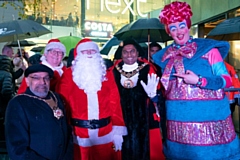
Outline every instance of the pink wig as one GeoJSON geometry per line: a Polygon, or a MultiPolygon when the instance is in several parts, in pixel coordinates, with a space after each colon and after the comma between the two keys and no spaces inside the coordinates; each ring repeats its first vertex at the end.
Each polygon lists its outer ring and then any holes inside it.
{"type": "Polygon", "coordinates": [[[191,21],[192,13],[190,5],[185,2],[182,2],[176,1],[169,4],[164,6],[164,7],[160,13],[159,18],[161,23],[165,24],[165,28],[167,33],[169,33],[169,30],[167,26],[172,23],[179,22],[186,20],[189,29],[191,26],[191,21]]]}

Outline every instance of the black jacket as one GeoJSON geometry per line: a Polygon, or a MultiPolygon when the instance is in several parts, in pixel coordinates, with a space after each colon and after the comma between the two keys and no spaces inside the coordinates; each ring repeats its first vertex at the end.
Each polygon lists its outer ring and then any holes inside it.
{"type": "Polygon", "coordinates": [[[7,105],[10,100],[14,95],[14,80],[12,76],[13,68],[11,59],[7,56],[3,55],[0,55],[0,116],[4,116],[5,110],[7,106],[7,105]]]}
{"type": "MultiPolygon", "coordinates": [[[[154,105],[150,105],[151,102],[139,81],[143,80],[146,84],[150,66],[146,65],[143,69],[139,71],[138,81],[136,86],[132,88],[128,89],[124,88],[121,84],[120,79],[121,79],[121,75],[118,70],[114,67],[113,71],[115,78],[116,83],[118,87],[121,99],[121,103],[124,120],[128,131],[128,135],[123,137],[124,139],[122,149],[122,160],[150,160],[149,133],[149,128],[159,128],[159,122],[153,119],[153,115],[156,111],[154,105]]],[[[118,65],[122,70],[123,61],[118,65]]],[[[140,66],[143,62],[138,61],[138,63],[140,66]]]]}
{"type": "MultiPolygon", "coordinates": [[[[64,117],[58,119],[53,116],[53,112],[46,102],[37,98],[30,97],[27,95],[34,96],[32,92],[28,88],[26,91],[26,95],[19,95],[15,97],[10,101],[6,111],[5,126],[5,132],[8,155],[13,160],[71,160],[73,155],[73,145],[71,131],[66,119],[66,113],[64,112],[64,117]]],[[[55,94],[57,99],[59,108],[64,111],[64,106],[59,96],[60,95],[55,94]]],[[[49,94],[48,98],[53,95],[49,94]]]]}

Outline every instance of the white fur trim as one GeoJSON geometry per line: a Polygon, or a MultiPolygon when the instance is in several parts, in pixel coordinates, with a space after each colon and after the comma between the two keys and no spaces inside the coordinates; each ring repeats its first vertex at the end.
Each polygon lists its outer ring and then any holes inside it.
{"type": "Polygon", "coordinates": [[[112,131],[114,135],[127,135],[128,134],[127,129],[125,126],[113,126],[113,127],[112,131]]]}
{"type": "Polygon", "coordinates": [[[74,143],[82,147],[89,147],[91,146],[104,144],[109,143],[113,141],[113,136],[116,135],[127,135],[127,128],[124,126],[113,126],[113,130],[109,133],[103,136],[99,137],[98,136],[99,129],[88,129],[89,134],[89,138],[80,138],[80,137],[73,134],[73,139],[74,143]]]}
{"type": "MultiPolygon", "coordinates": [[[[113,136],[112,132],[109,133],[103,136],[99,137],[94,137],[96,136],[92,137],[90,135],[90,138],[80,138],[80,137],[73,134],[73,142],[78,145],[82,147],[89,147],[91,146],[104,144],[109,143],[113,141],[113,136]]],[[[95,132],[95,135],[98,135],[98,129],[95,129],[90,131],[95,132]]]]}
{"type": "MultiPolygon", "coordinates": [[[[125,82],[128,78],[129,79],[133,82],[133,86],[134,88],[137,84],[139,77],[139,73],[138,73],[133,76],[129,78],[126,77],[121,74],[121,78],[120,81],[122,85],[123,87],[125,82]]],[[[122,66],[122,70],[128,72],[130,72],[138,68],[138,64],[136,61],[135,63],[131,65],[125,64],[122,66]]]]}
{"type": "Polygon", "coordinates": [[[42,64],[47,66],[53,70],[53,71],[57,71],[61,77],[63,73],[63,69],[62,71],[64,65],[62,61],[59,66],[55,67],[52,67],[46,60],[45,56],[43,55],[41,58],[41,60],[42,64]]]}
{"type": "Polygon", "coordinates": [[[89,120],[94,119],[99,119],[99,108],[98,97],[97,92],[93,93],[87,93],[87,98],[88,114],[88,118],[89,120]]]}
{"type": "Polygon", "coordinates": [[[77,54],[78,54],[83,50],[89,49],[93,49],[97,51],[97,53],[99,53],[99,49],[98,45],[94,42],[83,42],[85,43],[80,43],[77,47],[77,54]]]}
{"type": "Polygon", "coordinates": [[[40,61],[46,61],[46,57],[43,55],[45,54],[43,54],[40,59],[40,61]]]}
{"type": "Polygon", "coordinates": [[[47,44],[45,48],[44,53],[48,53],[46,52],[51,49],[57,49],[55,48],[62,50],[64,53],[64,57],[66,54],[66,48],[62,43],[58,42],[52,42],[48,44],[47,44]]]}

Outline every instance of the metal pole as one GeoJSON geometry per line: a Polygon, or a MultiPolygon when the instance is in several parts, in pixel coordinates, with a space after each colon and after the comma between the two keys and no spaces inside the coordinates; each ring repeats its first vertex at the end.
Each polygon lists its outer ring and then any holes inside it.
{"type": "MultiPolygon", "coordinates": [[[[148,29],[148,63],[150,60],[150,29],[148,29]]],[[[148,20],[150,17],[150,13],[148,13],[148,20]]]]}
{"type": "Polygon", "coordinates": [[[22,53],[20,44],[19,40],[17,40],[19,49],[20,55],[20,57],[22,57],[22,53]]]}

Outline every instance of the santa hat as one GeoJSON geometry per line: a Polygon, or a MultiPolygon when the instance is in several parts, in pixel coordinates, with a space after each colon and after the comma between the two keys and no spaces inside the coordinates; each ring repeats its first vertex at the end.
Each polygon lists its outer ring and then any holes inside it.
{"type": "Polygon", "coordinates": [[[87,38],[83,38],[85,39],[80,40],[76,46],[74,50],[74,59],[77,55],[77,54],[81,53],[82,50],[86,50],[93,49],[97,51],[97,53],[101,53],[99,52],[99,48],[97,44],[91,40],[87,38]]]}
{"type": "Polygon", "coordinates": [[[60,49],[64,54],[63,58],[66,54],[66,49],[64,45],[57,39],[52,39],[48,41],[48,43],[45,48],[44,53],[47,53],[48,50],[55,49],[60,49]]]}

